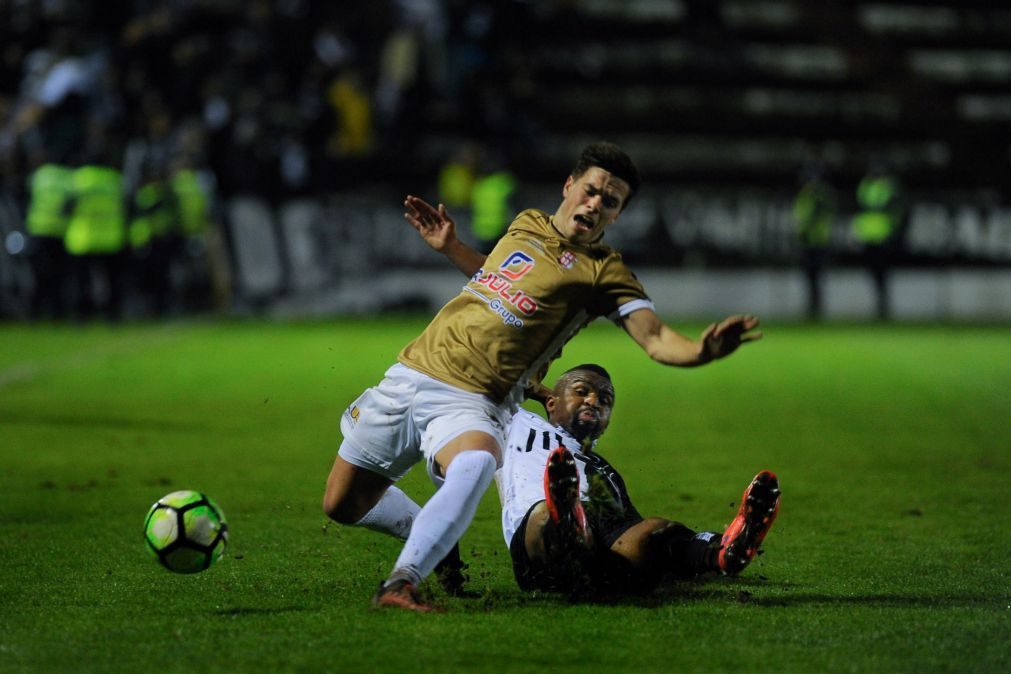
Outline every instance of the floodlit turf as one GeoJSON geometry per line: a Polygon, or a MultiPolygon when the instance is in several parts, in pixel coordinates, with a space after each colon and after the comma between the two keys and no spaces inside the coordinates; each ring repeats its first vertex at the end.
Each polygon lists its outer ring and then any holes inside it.
{"type": "MultiPolygon", "coordinates": [[[[599,448],[623,471],[639,510],[702,528],[722,528],[732,517],[745,484],[762,467],[777,471],[784,491],[781,514],[765,545],[766,551],[740,578],[677,585],[649,598],[601,605],[573,605],[555,597],[524,595],[515,588],[499,527],[497,496],[489,492],[462,543],[479,599],[455,600],[434,594],[447,613],[425,616],[370,609],[369,598],[399,552],[399,544],[372,532],[326,524],[318,503],[336,446],[339,412],[361,389],[374,383],[423,322],[393,319],[290,324],[256,322],[107,327],[0,326],[0,671],[185,672],[208,671],[712,671],[1008,671],[1011,616],[1011,505],[1011,327],[766,326],[766,339],[726,361],[688,372],[654,366],[620,331],[606,324],[589,329],[569,346],[554,372],[583,361],[599,361],[614,374],[618,399],[612,426],[599,448]],[[231,544],[219,565],[196,576],[174,576],[157,565],[144,548],[140,529],[149,504],[171,490],[203,489],[222,505],[231,526],[231,544]]],[[[419,470],[405,478],[404,489],[423,500],[433,491],[419,470]]]]}

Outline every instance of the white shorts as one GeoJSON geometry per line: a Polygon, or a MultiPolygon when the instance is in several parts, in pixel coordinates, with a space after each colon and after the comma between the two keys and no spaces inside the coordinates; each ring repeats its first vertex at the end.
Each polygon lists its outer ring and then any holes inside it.
{"type": "Polygon", "coordinates": [[[376,386],[368,389],[344,411],[341,422],[344,440],[338,453],[346,461],[396,481],[419,461],[426,459],[431,463],[436,453],[452,440],[467,431],[481,431],[495,438],[500,449],[505,446],[505,433],[516,406],[510,402],[497,404],[485,396],[465,391],[435,379],[398,363],[388,369],[382,381],[376,386]]]}

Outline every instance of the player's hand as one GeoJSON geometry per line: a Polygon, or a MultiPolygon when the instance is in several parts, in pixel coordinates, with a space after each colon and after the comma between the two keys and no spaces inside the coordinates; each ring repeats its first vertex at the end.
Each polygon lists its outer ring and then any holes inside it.
{"type": "Polygon", "coordinates": [[[759,326],[759,318],[749,315],[736,315],[727,318],[721,322],[712,324],[705,329],[701,337],[702,347],[700,355],[701,360],[708,361],[722,358],[731,354],[742,344],[758,340],[762,337],[762,333],[754,330],[759,326]]]}
{"type": "Polygon", "coordinates": [[[408,194],[405,200],[404,205],[407,210],[404,214],[405,219],[413,226],[427,244],[436,251],[444,253],[456,239],[456,225],[443,204],[439,204],[438,209],[422,199],[408,194]]]}

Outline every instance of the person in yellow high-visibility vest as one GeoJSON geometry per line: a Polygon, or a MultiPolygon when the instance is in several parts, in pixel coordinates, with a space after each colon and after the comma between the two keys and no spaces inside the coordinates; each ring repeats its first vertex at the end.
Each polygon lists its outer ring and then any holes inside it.
{"type": "Polygon", "coordinates": [[[803,267],[808,288],[808,317],[812,320],[821,319],[823,307],[822,278],[824,268],[828,260],[829,246],[836,216],[837,200],[835,191],[825,178],[823,167],[819,164],[812,164],[805,167],[801,175],[802,185],[794,200],[792,209],[797,236],[802,249],[803,267]]]}
{"type": "Polygon", "coordinates": [[[492,249],[512,221],[513,211],[511,200],[516,188],[516,180],[512,173],[502,164],[488,166],[491,170],[475,180],[471,192],[471,228],[477,240],[477,249],[484,254],[492,249]]]}
{"type": "Polygon", "coordinates": [[[48,313],[55,319],[63,318],[66,312],[65,297],[68,268],[67,253],[63,244],[68,222],[67,212],[70,195],[73,170],[63,164],[47,163],[38,167],[32,174],[28,182],[29,202],[25,220],[25,227],[29,237],[29,257],[33,271],[34,285],[30,299],[30,315],[34,320],[48,313]]]}
{"type": "Polygon", "coordinates": [[[78,287],[77,311],[81,317],[89,317],[97,309],[101,307],[109,318],[118,319],[122,306],[122,291],[124,264],[123,254],[127,239],[125,213],[121,172],[117,169],[103,165],[92,164],[82,166],[74,171],[71,180],[73,203],[64,240],[67,252],[73,257],[78,287]]]}
{"type": "Polygon", "coordinates": [[[481,147],[473,143],[465,143],[459,147],[447,161],[440,168],[438,176],[438,192],[440,200],[448,208],[470,208],[472,195],[481,151],[481,147]]]}
{"type": "Polygon", "coordinates": [[[175,173],[170,180],[170,184],[177,208],[178,222],[182,233],[187,237],[201,236],[205,234],[209,224],[210,214],[210,205],[208,197],[200,182],[200,178],[196,170],[188,168],[182,168],[175,173]]]}
{"type": "Polygon", "coordinates": [[[888,273],[894,257],[903,215],[903,207],[898,180],[881,166],[873,166],[867,175],[859,182],[856,193],[857,211],[851,223],[851,232],[856,242],[861,246],[864,262],[872,277],[876,295],[876,312],[879,320],[886,320],[890,314],[890,301],[888,285],[888,273]]]}
{"type": "Polygon", "coordinates": [[[130,242],[136,265],[136,278],[154,313],[158,316],[164,316],[168,311],[171,303],[172,289],[170,274],[172,260],[178,248],[179,232],[178,214],[170,186],[167,182],[156,177],[150,177],[133,195],[129,233],[130,242]]]}

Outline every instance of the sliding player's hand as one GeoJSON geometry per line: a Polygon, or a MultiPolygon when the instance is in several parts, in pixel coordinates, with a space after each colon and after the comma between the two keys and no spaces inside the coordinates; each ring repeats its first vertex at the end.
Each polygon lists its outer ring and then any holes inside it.
{"type": "Polygon", "coordinates": [[[422,199],[408,194],[405,200],[404,205],[407,210],[404,214],[405,219],[416,229],[427,244],[436,251],[444,253],[452,242],[456,240],[456,225],[443,204],[439,204],[438,209],[422,199]]]}
{"type": "Polygon", "coordinates": [[[758,340],[763,334],[755,329],[759,326],[759,320],[756,316],[744,315],[736,315],[727,318],[719,323],[715,323],[706,328],[702,335],[701,360],[706,361],[718,359],[730,355],[742,344],[758,340]]]}

